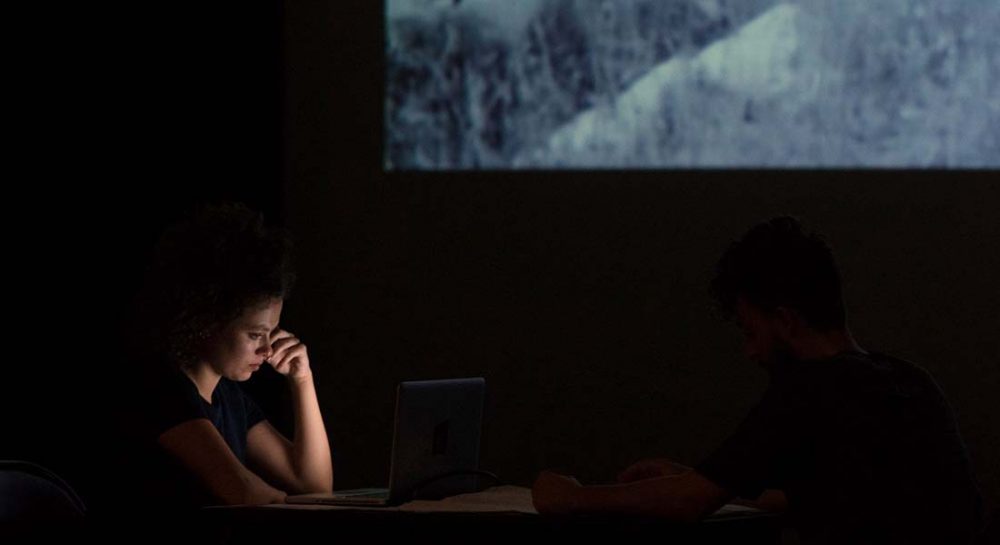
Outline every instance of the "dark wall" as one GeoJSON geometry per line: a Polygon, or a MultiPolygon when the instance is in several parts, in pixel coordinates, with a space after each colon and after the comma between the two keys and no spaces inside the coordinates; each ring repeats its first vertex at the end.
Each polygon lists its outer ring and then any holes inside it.
{"type": "Polygon", "coordinates": [[[49,76],[27,92],[21,138],[34,146],[16,158],[21,168],[7,214],[10,317],[3,389],[4,429],[0,457],[35,458],[76,475],[90,475],[111,438],[95,436],[94,419],[117,409],[115,392],[129,385],[128,368],[115,367],[117,332],[153,240],[161,229],[196,201],[243,199],[293,230],[298,245],[300,284],[283,321],[309,344],[337,463],[338,488],[383,482],[388,461],[393,387],[400,379],[484,375],[489,389],[482,465],[514,483],[528,484],[540,468],[557,467],[590,481],[607,479],[637,457],[661,455],[694,464],[732,429],[765,386],[762,373],[739,355],[736,331],[712,317],[706,287],[712,266],[726,244],[753,223],[778,213],[796,213],[828,238],[841,263],[853,328],[864,345],[912,359],[930,370],[950,395],[988,498],[998,503],[1000,435],[994,422],[1000,381],[998,258],[1000,187],[995,173],[841,172],[649,172],[385,174],[380,171],[381,16],[378,2],[335,3],[318,1],[254,7],[148,11],[104,20],[92,13],[57,53],[34,64],[49,76]]]}
{"type": "Polygon", "coordinates": [[[19,53],[27,68],[10,76],[18,93],[9,130],[15,137],[6,178],[4,268],[8,352],[0,383],[0,459],[26,459],[46,465],[70,481],[89,500],[109,486],[107,461],[120,443],[109,422],[132,409],[123,403],[127,389],[134,387],[139,362],[123,360],[121,348],[131,300],[159,232],[198,203],[232,200],[245,201],[279,223],[281,218],[281,10],[278,1],[234,8],[215,5],[197,7],[90,6],[68,7],[58,15],[26,13],[16,19],[32,38],[19,53]]]}
{"type": "Polygon", "coordinates": [[[985,491],[994,503],[1000,486],[1000,436],[994,423],[1000,380],[998,257],[1000,188],[997,173],[947,172],[505,172],[434,174],[387,174],[380,172],[381,15],[378,7],[310,2],[285,6],[285,217],[298,242],[301,282],[284,319],[309,344],[334,449],[339,488],[384,481],[390,440],[393,385],[400,379],[485,375],[489,393],[482,465],[517,484],[528,484],[539,469],[556,466],[590,481],[607,480],[633,459],[660,454],[694,464],[729,432],[762,391],[764,374],[740,356],[737,331],[711,316],[707,287],[713,265],[727,244],[756,222],[781,213],[796,214],[829,239],[842,269],[852,326],[862,345],[914,360],[936,376],[953,403],[985,491]]]}

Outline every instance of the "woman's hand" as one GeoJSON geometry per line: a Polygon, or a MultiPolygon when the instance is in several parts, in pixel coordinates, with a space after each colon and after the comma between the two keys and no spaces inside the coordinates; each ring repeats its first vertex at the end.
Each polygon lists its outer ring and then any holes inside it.
{"type": "Polygon", "coordinates": [[[279,373],[293,380],[304,380],[311,379],[312,375],[306,346],[299,339],[289,332],[279,329],[272,338],[271,345],[273,352],[266,361],[279,373]]]}

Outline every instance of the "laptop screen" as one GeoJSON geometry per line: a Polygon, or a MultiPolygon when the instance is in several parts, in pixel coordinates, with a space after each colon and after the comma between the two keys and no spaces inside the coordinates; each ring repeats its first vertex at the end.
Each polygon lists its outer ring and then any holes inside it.
{"type": "Polygon", "coordinates": [[[472,472],[478,469],[483,407],[485,392],[485,379],[478,377],[474,378],[402,382],[398,385],[390,478],[390,501],[394,503],[416,499],[434,499],[478,490],[478,479],[472,472]]]}

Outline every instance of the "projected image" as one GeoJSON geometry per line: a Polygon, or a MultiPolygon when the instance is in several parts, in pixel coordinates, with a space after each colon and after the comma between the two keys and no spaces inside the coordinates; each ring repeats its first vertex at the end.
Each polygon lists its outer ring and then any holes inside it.
{"type": "Polygon", "coordinates": [[[387,0],[385,10],[384,167],[389,170],[792,167],[1000,168],[1000,1],[982,0],[387,0]]]}

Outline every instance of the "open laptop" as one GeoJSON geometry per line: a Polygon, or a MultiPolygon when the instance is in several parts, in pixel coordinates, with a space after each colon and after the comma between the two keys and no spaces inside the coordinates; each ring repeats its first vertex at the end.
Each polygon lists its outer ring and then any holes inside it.
{"type": "Polygon", "coordinates": [[[483,406],[485,393],[485,379],[478,377],[474,378],[401,382],[397,388],[394,429],[389,476],[388,488],[369,488],[335,491],[331,494],[308,494],[287,496],[286,503],[368,506],[383,506],[396,505],[415,499],[431,499],[477,491],[478,479],[474,473],[478,468],[483,406]]]}

